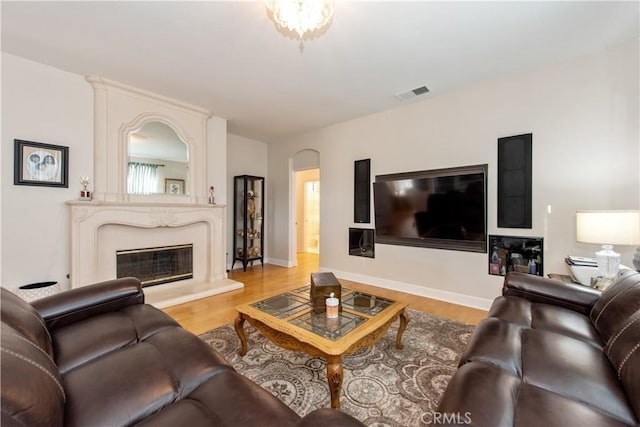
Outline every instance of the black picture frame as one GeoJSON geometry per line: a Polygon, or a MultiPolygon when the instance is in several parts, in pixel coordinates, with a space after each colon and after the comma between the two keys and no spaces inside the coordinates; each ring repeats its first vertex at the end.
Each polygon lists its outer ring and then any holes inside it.
{"type": "Polygon", "coordinates": [[[14,185],[41,186],[68,188],[68,177],[69,147],[30,141],[14,139],[14,185]]]}
{"type": "Polygon", "coordinates": [[[493,235],[489,235],[488,262],[488,273],[491,275],[505,276],[509,271],[517,271],[539,276],[544,277],[544,239],[541,237],[493,235]]]}

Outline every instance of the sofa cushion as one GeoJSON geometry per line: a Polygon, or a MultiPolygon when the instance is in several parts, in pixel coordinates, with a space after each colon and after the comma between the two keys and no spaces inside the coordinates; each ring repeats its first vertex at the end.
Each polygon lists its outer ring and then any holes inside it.
{"type": "Polygon", "coordinates": [[[184,399],[164,408],[160,411],[137,424],[136,427],[174,427],[178,426],[201,427],[224,426],[224,422],[213,412],[205,405],[195,400],[189,399],[184,399]]]}
{"type": "Polygon", "coordinates": [[[85,364],[67,373],[64,377],[64,386],[67,393],[67,402],[65,410],[65,426],[88,426],[117,425],[124,426],[141,420],[174,401],[179,395],[179,382],[170,366],[166,362],[160,352],[151,344],[142,343],[114,352],[85,364]]]}
{"type": "Polygon", "coordinates": [[[476,328],[459,361],[459,365],[463,365],[470,362],[481,362],[495,366],[517,377],[522,377],[521,342],[521,338],[524,328],[522,326],[493,317],[489,317],[481,321],[476,328]]]}
{"type": "Polygon", "coordinates": [[[300,418],[295,412],[285,406],[275,397],[268,392],[234,371],[225,371],[205,382],[186,398],[164,408],[137,425],[147,427],[186,425],[190,427],[231,426],[246,426],[279,427],[293,426],[300,418]]]}
{"type": "Polygon", "coordinates": [[[452,378],[436,412],[430,414],[431,420],[426,420],[434,425],[511,426],[524,427],[557,426],[588,426],[611,427],[636,426],[635,420],[624,420],[579,401],[559,395],[553,391],[529,384],[497,367],[477,362],[471,362],[459,368],[452,378]]]}
{"type": "Polygon", "coordinates": [[[513,425],[520,427],[563,426],[585,426],[611,427],[632,426],[636,425],[634,421],[625,421],[578,401],[560,396],[553,392],[527,384],[522,384],[519,391],[515,410],[516,418],[513,425]]]}
{"type": "Polygon", "coordinates": [[[430,414],[431,418],[426,420],[431,425],[460,425],[457,420],[473,426],[505,426],[514,425],[516,403],[521,382],[519,378],[495,366],[477,362],[471,362],[460,367],[451,379],[436,412],[430,414]]]}
{"type": "Polygon", "coordinates": [[[113,312],[85,320],[59,329],[53,332],[53,342],[56,362],[62,375],[75,368],[108,353],[137,342],[136,332],[130,317],[120,312],[113,312]]]}
{"type": "Polygon", "coordinates": [[[630,406],[621,383],[603,351],[587,342],[546,331],[527,329],[522,334],[522,358],[523,372],[522,379],[524,383],[549,391],[595,409],[627,423],[633,424],[637,419],[630,406]]]}
{"type": "Polygon", "coordinates": [[[141,341],[158,332],[167,328],[180,326],[176,321],[165,313],[151,305],[143,304],[138,304],[121,309],[121,311],[130,317],[135,329],[138,340],[141,341]]]}
{"type": "Polygon", "coordinates": [[[296,413],[282,404],[282,402],[268,392],[234,371],[229,370],[211,378],[182,400],[164,408],[142,422],[138,426],[164,426],[171,427],[182,425],[191,427],[208,426],[243,426],[284,427],[294,425],[300,418],[296,413]]]}
{"type": "Polygon", "coordinates": [[[60,370],[63,375],[70,370],[101,356],[141,341],[166,328],[175,328],[179,326],[174,320],[159,310],[149,305],[137,304],[125,308],[121,310],[98,315],[76,323],[54,329],[52,333],[55,356],[55,360],[60,370]]]}
{"type": "Polygon", "coordinates": [[[208,380],[222,371],[233,370],[222,356],[203,341],[194,337],[191,333],[181,328],[168,328],[148,338],[144,342],[155,347],[172,370],[179,383],[179,394],[180,398],[186,397],[195,389],[208,380]]]}
{"type": "Polygon", "coordinates": [[[203,384],[187,397],[199,402],[216,414],[222,421],[221,425],[230,426],[245,426],[282,427],[294,425],[300,418],[294,411],[282,404],[280,400],[267,391],[243,376],[233,371],[228,371],[220,374],[203,384]]]}
{"type": "Polygon", "coordinates": [[[628,271],[619,278],[602,292],[601,296],[591,310],[590,317],[595,327],[598,331],[604,343],[606,343],[622,328],[631,315],[640,309],[640,273],[628,271]]]}
{"type": "Polygon", "coordinates": [[[489,317],[495,317],[507,322],[514,323],[523,327],[544,330],[586,341],[600,347],[604,345],[588,317],[572,310],[567,308],[541,303],[535,303],[519,297],[507,296],[502,296],[495,299],[489,311],[489,317]]]}

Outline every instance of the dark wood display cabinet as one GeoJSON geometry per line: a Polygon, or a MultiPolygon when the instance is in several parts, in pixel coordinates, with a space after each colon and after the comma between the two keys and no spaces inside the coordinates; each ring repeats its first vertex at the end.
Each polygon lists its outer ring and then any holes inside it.
{"type": "Polygon", "coordinates": [[[264,178],[250,175],[234,176],[234,257],[232,269],[236,261],[241,261],[245,272],[248,264],[253,265],[253,261],[259,261],[263,266],[264,234],[264,178]]]}

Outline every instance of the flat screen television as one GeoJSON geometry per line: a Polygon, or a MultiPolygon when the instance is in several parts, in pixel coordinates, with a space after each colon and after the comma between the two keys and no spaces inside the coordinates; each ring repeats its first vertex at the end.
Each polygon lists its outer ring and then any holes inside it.
{"type": "Polygon", "coordinates": [[[384,175],[376,176],[374,184],[374,200],[376,243],[456,250],[487,253],[487,164],[470,166],[384,175]]]}

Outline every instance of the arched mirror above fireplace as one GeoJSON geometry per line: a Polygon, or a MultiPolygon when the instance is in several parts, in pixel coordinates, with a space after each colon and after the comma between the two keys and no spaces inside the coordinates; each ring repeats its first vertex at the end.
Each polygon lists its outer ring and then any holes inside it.
{"type": "Polygon", "coordinates": [[[149,195],[155,194],[190,195],[189,168],[189,153],[188,146],[180,137],[171,126],[160,121],[148,121],[139,129],[129,132],[128,136],[127,193],[149,195]]]}
{"type": "Polygon", "coordinates": [[[86,78],[94,88],[94,201],[109,202],[168,204],[184,203],[191,204],[207,204],[211,183],[208,183],[207,122],[211,115],[209,111],[186,103],[100,77],[90,76],[86,78]],[[145,184],[133,183],[133,173],[143,176],[155,174],[155,178],[145,184]]]}

